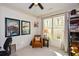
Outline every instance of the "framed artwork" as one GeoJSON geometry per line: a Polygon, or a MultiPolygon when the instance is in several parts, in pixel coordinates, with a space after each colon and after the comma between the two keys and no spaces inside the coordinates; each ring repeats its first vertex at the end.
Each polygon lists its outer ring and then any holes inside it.
{"type": "Polygon", "coordinates": [[[38,22],[34,22],[34,27],[38,27],[39,22],[38,24],[38,22]]]}
{"type": "Polygon", "coordinates": [[[19,36],[20,34],[20,20],[9,18],[5,18],[5,37],[12,36],[19,36]]]}
{"type": "Polygon", "coordinates": [[[24,35],[30,34],[30,22],[28,21],[21,21],[21,34],[24,35]]]}

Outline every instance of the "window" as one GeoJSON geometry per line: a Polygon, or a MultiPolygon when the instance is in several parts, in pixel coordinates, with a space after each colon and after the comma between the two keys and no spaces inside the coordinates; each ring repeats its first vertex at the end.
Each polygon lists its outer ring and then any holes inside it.
{"type": "Polygon", "coordinates": [[[64,34],[65,28],[64,30],[65,24],[65,16],[63,15],[58,15],[60,16],[55,16],[52,18],[48,18],[43,20],[43,34],[46,33],[46,34],[49,38],[50,39],[56,39],[54,40],[64,39],[64,34]]]}
{"type": "Polygon", "coordinates": [[[44,19],[43,22],[43,34],[46,35],[50,40],[52,37],[52,18],[47,18],[49,19],[44,19]]]}
{"type": "Polygon", "coordinates": [[[64,39],[64,33],[65,29],[64,31],[65,23],[65,19],[64,15],[61,15],[53,17],[53,39],[64,39]]]}

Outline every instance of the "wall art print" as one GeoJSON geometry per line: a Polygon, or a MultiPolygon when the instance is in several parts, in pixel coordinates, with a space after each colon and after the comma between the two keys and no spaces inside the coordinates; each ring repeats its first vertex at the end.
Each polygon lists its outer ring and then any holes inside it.
{"type": "Polygon", "coordinates": [[[20,20],[15,19],[11,18],[5,18],[5,37],[12,36],[19,36],[20,34],[20,20]]]}
{"type": "Polygon", "coordinates": [[[28,21],[21,21],[21,34],[24,35],[30,34],[30,22],[28,21]]]}
{"type": "Polygon", "coordinates": [[[34,27],[38,27],[39,23],[38,22],[34,22],[34,27]]]}

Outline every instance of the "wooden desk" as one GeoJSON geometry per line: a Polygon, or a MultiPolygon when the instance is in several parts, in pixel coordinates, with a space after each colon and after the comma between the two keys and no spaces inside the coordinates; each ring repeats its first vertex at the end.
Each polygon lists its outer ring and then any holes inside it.
{"type": "Polygon", "coordinates": [[[49,47],[49,40],[47,39],[43,39],[43,46],[45,46],[49,47]]]}

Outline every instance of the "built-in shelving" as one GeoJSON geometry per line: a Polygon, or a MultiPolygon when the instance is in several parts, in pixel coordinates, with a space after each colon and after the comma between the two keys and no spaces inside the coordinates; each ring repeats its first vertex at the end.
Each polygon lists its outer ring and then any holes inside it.
{"type": "Polygon", "coordinates": [[[70,18],[69,31],[69,55],[74,56],[79,56],[79,15],[71,15],[70,18]]]}

